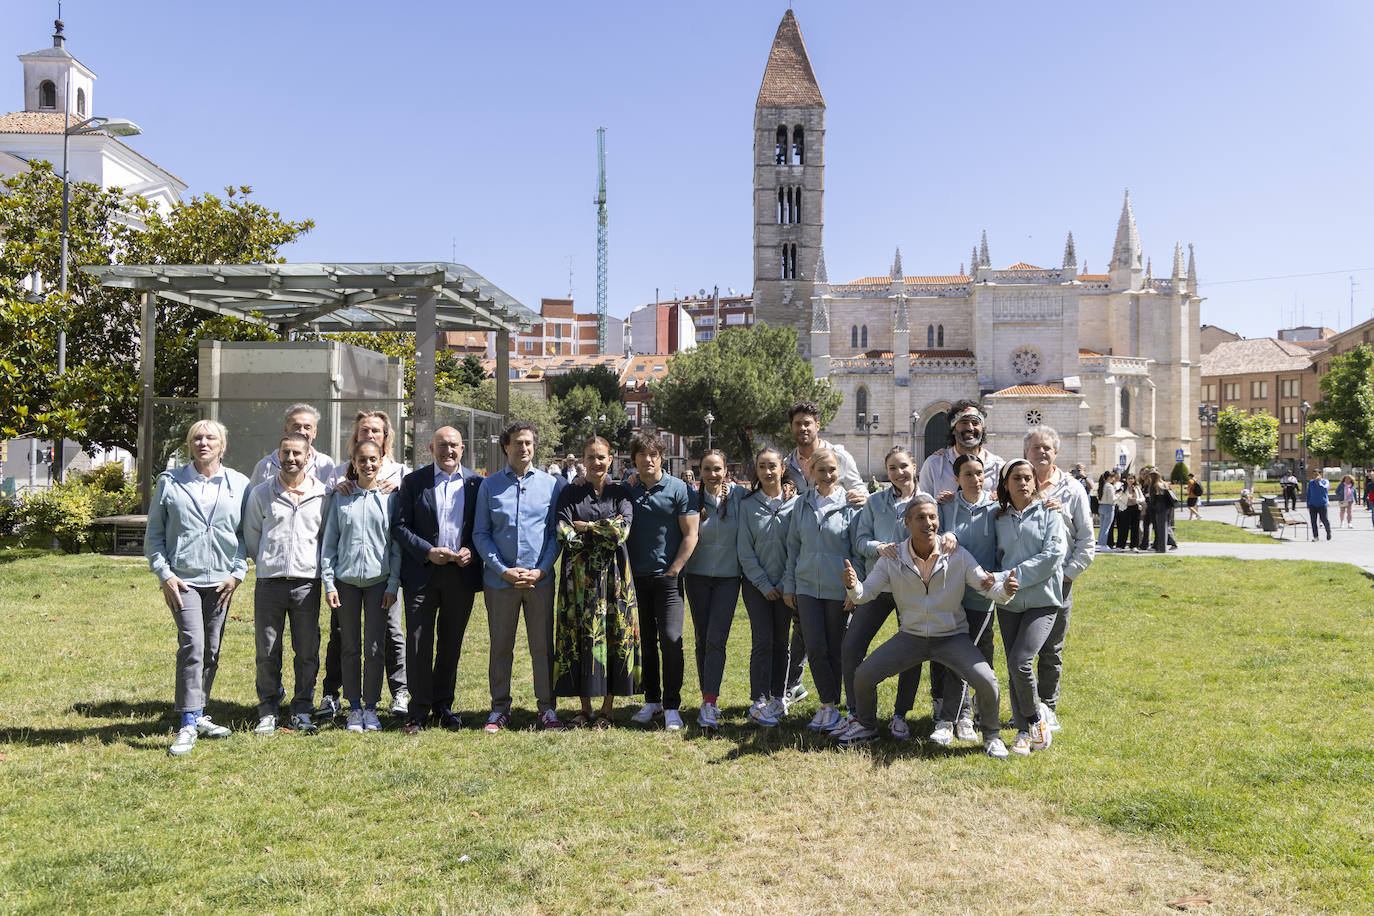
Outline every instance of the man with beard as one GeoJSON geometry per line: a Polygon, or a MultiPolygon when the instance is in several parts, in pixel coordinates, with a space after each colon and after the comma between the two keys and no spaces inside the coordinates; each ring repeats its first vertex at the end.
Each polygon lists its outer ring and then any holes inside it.
{"type": "Polygon", "coordinates": [[[1003,460],[983,447],[985,439],[985,416],[974,400],[959,400],[951,409],[949,416],[950,427],[949,446],[928,456],[922,466],[919,474],[918,489],[936,497],[941,504],[951,501],[959,488],[953,466],[959,455],[977,456],[983,465],[985,490],[995,493],[1003,460]]]}

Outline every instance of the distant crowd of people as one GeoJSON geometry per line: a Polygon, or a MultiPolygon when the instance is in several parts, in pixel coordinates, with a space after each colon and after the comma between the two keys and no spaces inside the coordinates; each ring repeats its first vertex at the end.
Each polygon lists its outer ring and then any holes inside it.
{"type": "Polygon", "coordinates": [[[1129,474],[1119,492],[1110,478],[1098,489],[1105,534],[1095,543],[1089,487],[1056,466],[1060,436],[1046,425],[1027,431],[1022,456],[1006,461],[985,449],[985,417],[976,401],[961,401],[950,410],[949,444],[917,466],[909,450],[894,447],[884,458],[890,485],[870,494],[847,450],[820,437],[820,409],[802,401],[789,411],[793,450],[767,447],[748,457],[749,484],[731,480],[724,452],[707,451],[695,486],[664,471],[665,444],[650,432],[633,437],[625,479],[613,478],[611,446],[600,436],[546,470],[533,466],[539,431],[523,420],[508,424],[499,439],[507,464],[484,478],[463,466],[464,443],[457,429],[439,428],[429,444],[431,462],[410,471],[396,460],[392,422],[382,410],[358,413],[347,460],[338,464],[313,446],[320,414],[304,403],[288,409],[279,445],[246,476],[222,464],[230,433],[217,420],[198,420],[186,433],[190,463],[159,476],[148,519],[145,550],[177,627],[175,756],[191,753],[198,739],[231,733],[207,714],[229,604],[253,560],[257,734],[315,732],[321,719],[341,718],[352,733],[380,730],[384,680],[405,733],[465,727],[453,706],[464,637],[479,592],[487,615],[489,709],[481,729],[495,735],[511,726],[513,653],[521,617],[530,654],[537,725],[546,730],[612,727],[617,697],[642,698],[632,724],[683,730],[684,626],[689,613],[694,632],[699,727],[718,729],[728,640],[741,595],[750,624],[748,723],[774,729],[807,694],[801,671],[808,665],[819,704],[807,727],[852,747],[878,738],[877,685],[898,678],[888,735],[906,741],[922,666],[929,663],[934,743],[977,742],[994,758],[1049,748],[1055,734],[1074,584],[1113,530],[1136,532],[1132,511],[1167,536],[1155,473],[1142,489],[1129,474]],[[993,621],[1003,644],[1014,736],[1010,749],[1002,741],[993,621]],[[330,608],[321,700],[314,702],[321,664],[321,601],[330,608]],[[898,632],[875,649],[870,643],[894,613],[898,632]],[[286,632],[292,647],[292,691],[282,681],[286,632]],[[567,721],[556,708],[562,698],[576,702],[567,721]]]}

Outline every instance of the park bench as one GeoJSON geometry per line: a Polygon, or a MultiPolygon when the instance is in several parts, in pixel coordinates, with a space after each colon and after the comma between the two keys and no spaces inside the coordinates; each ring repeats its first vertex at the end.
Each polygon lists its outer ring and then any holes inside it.
{"type": "Polygon", "coordinates": [[[1241,527],[1245,527],[1246,519],[1253,518],[1258,520],[1261,516],[1261,513],[1257,511],[1253,502],[1239,499],[1234,504],[1237,516],[1237,522],[1241,527]]]}
{"type": "Polygon", "coordinates": [[[1264,512],[1278,534],[1280,540],[1284,540],[1284,532],[1285,528],[1297,527],[1307,534],[1308,539],[1311,539],[1310,527],[1306,520],[1285,515],[1279,507],[1275,505],[1264,506],[1264,512]]]}
{"type": "Polygon", "coordinates": [[[123,515],[97,518],[93,520],[91,527],[108,528],[113,530],[112,552],[116,554],[139,555],[143,553],[144,537],[147,521],[147,515],[123,515]]]}

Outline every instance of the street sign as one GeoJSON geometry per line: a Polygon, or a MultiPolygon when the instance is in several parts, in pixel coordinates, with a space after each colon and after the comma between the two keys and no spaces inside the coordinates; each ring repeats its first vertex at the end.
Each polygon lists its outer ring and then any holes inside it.
{"type": "Polygon", "coordinates": [[[1120,454],[1118,457],[1118,466],[1122,468],[1127,467],[1128,463],[1128,457],[1124,454],[1120,454]]]}
{"type": "Polygon", "coordinates": [[[1175,461],[1183,461],[1184,457],[1184,450],[1180,448],[1175,450],[1175,461]]]}

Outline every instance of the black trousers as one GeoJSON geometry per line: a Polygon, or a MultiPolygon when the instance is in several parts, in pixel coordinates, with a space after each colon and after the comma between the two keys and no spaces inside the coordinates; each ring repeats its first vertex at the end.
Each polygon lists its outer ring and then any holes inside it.
{"type": "Polygon", "coordinates": [[[410,692],[409,719],[423,723],[431,711],[440,712],[451,708],[456,690],[456,671],[461,655],[462,644],[477,591],[465,582],[467,570],[454,564],[433,567],[428,584],[412,595],[409,589],[404,589],[408,688],[410,692]]]}

